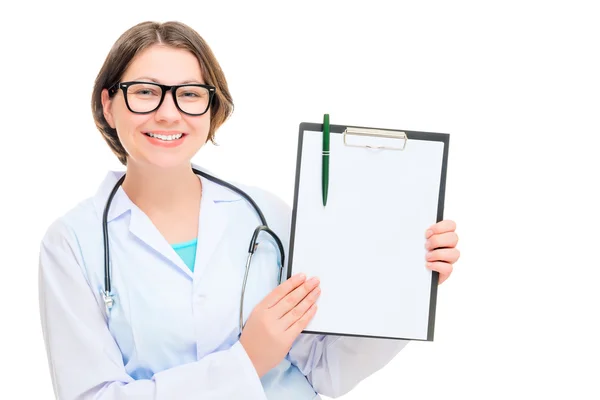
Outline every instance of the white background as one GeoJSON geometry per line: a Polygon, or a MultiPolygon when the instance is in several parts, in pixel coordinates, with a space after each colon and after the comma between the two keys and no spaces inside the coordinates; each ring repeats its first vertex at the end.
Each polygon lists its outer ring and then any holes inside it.
{"type": "Polygon", "coordinates": [[[142,20],[180,20],[194,27],[209,43],[225,71],[237,110],[217,135],[221,147],[207,146],[193,160],[231,179],[261,186],[292,202],[298,123],[321,121],[323,113],[331,113],[331,123],[451,133],[445,217],[457,221],[462,256],[451,279],[439,287],[435,342],[413,342],[383,369],[364,381],[342,399],[412,399],[599,398],[598,289],[600,260],[598,205],[600,134],[599,14],[592,1],[416,2],[412,5],[369,2],[302,2],[292,6],[281,2],[171,2],[23,2],[1,5],[1,135],[2,216],[1,228],[2,305],[0,398],[53,398],[40,327],[37,298],[37,258],[40,240],[48,225],[78,202],[93,194],[107,170],[121,167],[94,127],[89,105],[93,81],[112,44],[123,31],[142,20]]]}

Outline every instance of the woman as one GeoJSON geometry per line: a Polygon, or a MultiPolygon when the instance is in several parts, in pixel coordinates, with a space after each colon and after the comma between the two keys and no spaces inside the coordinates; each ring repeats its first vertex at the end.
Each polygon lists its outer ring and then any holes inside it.
{"type": "MultiPolygon", "coordinates": [[[[97,78],[92,97],[93,119],[111,149],[127,169],[122,182],[123,172],[110,172],[94,197],[84,201],[53,223],[42,240],[40,259],[40,308],[44,335],[55,393],[59,399],[313,399],[322,394],[336,398],[391,360],[407,343],[402,341],[300,334],[314,316],[320,291],[318,279],[295,275],[279,285],[274,273],[278,247],[275,240],[263,240],[255,251],[243,308],[244,327],[240,337],[239,302],[249,239],[257,225],[256,215],[243,196],[193,172],[191,158],[209,140],[231,112],[233,106],[224,75],[208,46],[196,32],[181,23],[143,23],[132,27],[119,38],[111,50],[97,78]],[[110,254],[110,289],[105,281],[103,221],[105,217],[110,254]],[[112,201],[108,212],[103,214],[109,197],[112,201]]],[[[427,233],[429,250],[427,266],[440,273],[440,284],[449,276],[458,256],[454,222],[442,220],[427,233]]],[[[287,251],[291,214],[285,203],[261,189],[241,187],[253,198],[287,251]]]]}

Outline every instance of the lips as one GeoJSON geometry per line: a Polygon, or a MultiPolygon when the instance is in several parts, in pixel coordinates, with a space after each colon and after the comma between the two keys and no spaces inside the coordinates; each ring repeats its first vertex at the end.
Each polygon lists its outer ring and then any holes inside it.
{"type": "Polygon", "coordinates": [[[171,148],[176,147],[183,143],[188,134],[180,132],[173,131],[165,132],[161,132],[153,131],[151,132],[142,132],[149,142],[153,145],[165,148],[171,148]]]}
{"type": "Polygon", "coordinates": [[[183,137],[185,134],[181,132],[164,133],[154,132],[144,132],[145,135],[154,138],[165,141],[168,141],[177,140],[183,137]]]}

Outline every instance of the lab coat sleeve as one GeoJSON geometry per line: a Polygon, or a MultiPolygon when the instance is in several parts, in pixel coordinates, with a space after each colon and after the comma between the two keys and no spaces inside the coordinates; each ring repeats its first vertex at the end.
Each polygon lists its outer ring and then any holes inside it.
{"type": "Polygon", "coordinates": [[[345,394],[363,380],[389,363],[409,342],[404,340],[367,338],[357,337],[345,337],[329,335],[300,334],[294,343],[288,355],[289,360],[306,376],[316,392],[332,398],[336,398],[345,394]]]}
{"type": "Polygon", "coordinates": [[[55,396],[61,400],[84,399],[152,399],[157,400],[176,399],[180,400],[191,399],[266,399],[260,380],[242,345],[238,341],[228,350],[213,353],[198,361],[182,365],[156,373],[150,380],[135,380],[128,375],[125,369],[120,351],[107,326],[104,314],[85,277],[75,235],[70,228],[58,220],[50,228],[42,240],[39,261],[39,305],[43,333],[55,396]]]}

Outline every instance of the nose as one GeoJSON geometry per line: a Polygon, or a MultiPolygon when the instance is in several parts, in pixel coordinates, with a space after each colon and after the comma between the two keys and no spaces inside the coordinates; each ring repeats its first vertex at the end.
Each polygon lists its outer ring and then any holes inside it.
{"type": "Polygon", "coordinates": [[[181,114],[175,103],[175,101],[173,97],[173,93],[169,91],[165,94],[165,98],[160,106],[155,112],[155,117],[156,121],[172,122],[177,121],[181,119],[181,114]]]}

